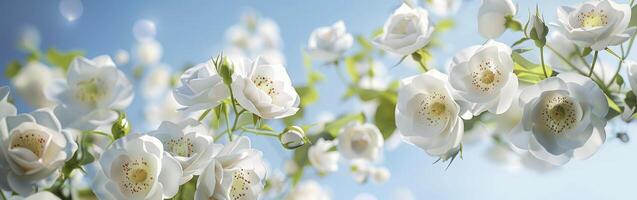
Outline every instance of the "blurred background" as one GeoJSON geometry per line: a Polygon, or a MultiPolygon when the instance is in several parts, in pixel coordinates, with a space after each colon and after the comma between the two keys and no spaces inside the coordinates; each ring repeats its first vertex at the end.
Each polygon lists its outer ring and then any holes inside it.
{"type": "MultiPolygon", "coordinates": [[[[389,14],[403,2],[396,0],[324,0],[300,1],[280,0],[258,1],[239,0],[227,1],[155,1],[3,0],[0,4],[0,62],[4,73],[14,60],[24,61],[30,56],[29,50],[40,49],[43,56],[56,56],[49,49],[53,48],[63,52],[82,51],[89,58],[105,54],[110,55],[135,84],[136,90],[134,103],[126,110],[135,131],[142,132],[154,129],[162,119],[181,117],[170,112],[176,108],[169,91],[171,77],[186,66],[203,62],[221,52],[243,54],[251,57],[262,54],[267,54],[284,62],[294,85],[306,83],[307,77],[302,54],[310,34],[315,28],[330,25],[339,20],[344,20],[348,31],[354,35],[369,35],[383,25],[389,14]],[[261,39],[253,41],[252,34],[262,34],[261,39]],[[247,32],[237,26],[248,26],[247,32]],[[255,49],[250,46],[256,43],[261,46],[255,49]],[[257,27],[250,33],[252,24],[257,27]]],[[[427,155],[419,148],[405,144],[394,138],[387,142],[381,165],[390,169],[391,178],[383,184],[367,183],[359,184],[352,177],[347,164],[342,163],[336,173],[321,177],[314,170],[308,170],[304,179],[314,179],[328,191],[333,199],[626,199],[634,199],[637,195],[634,188],[637,177],[637,147],[634,142],[622,143],[613,134],[609,134],[606,143],[597,154],[587,160],[570,162],[566,165],[558,168],[507,157],[506,153],[493,148],[491,138],[476,132],[470,141],[465,141],[463,160],[457,160],[445,171],[446,164],[431,164],[437,159],[427,155]]],[[[451,19],[455,22],[453,28],[441,36],[442,46],[434,51],[432,65],[442,71],[454,53],[465,47],[481,44],[485,41],[478,33],[476,18],[480,0],[460,0],[458,9],[446,15],[430,14],[433,22],[451,19]]],[[[314,61],[314,69],[325,75],[325,80],[316,85],[320,95],[317,103],[307,108],[303,122],[308,123],[331,119],[340,114],[367,110],[365,104],[356,99],[341,100],[347,88],[337,77],[334,67],[314,61]]],[[[282,148],[277,140],[264,137],[253,137],[256,148],[262,150],[271,168],[271,175],[283,172],[285,163],[291,156],[291,152],[282,148]]],[[[538,4],[547,22],[554,22],[557,6],[574,4],[579,1],[553,0],[519,0],[517,18],[526,23],[528,12],[538,4]]],[[[40,106],[46,106],[48,102],[36,101],[38,91],[15,92],[23,81],[0,76],[0,85],[10,85],[19,112],[28,112],[40,106]]],[[[419,73],[414,63],[406,62],[392,68],[401,57],[388,55],[378,60],[388,80],[396,80],[419,73]]],[[[520,33],[507,31],[498,41],[511,44],[520,38],[520,33]]],[[[60,72],[44,70],[38,79],[45,80],[63,76],[60,72]]],[[[600,59],[616,64],[615,58],[605,56],[600,59]]],[[[416,2],[428,9],[436,9],[423,2],[416,2]]],[[[278,130],[283,126],[277,122],[272,122],[278,130]]],[[[628,59],[634,58],[634,51],[628,59]]]]}

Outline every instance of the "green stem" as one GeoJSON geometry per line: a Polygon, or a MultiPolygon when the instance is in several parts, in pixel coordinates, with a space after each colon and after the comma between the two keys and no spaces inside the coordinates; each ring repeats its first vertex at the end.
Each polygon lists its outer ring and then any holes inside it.
{"type": "Polygon", "coordinates": [[[4,191],[0,190],[0,195],[2,198],[2,200],[7,200],[6,195],[5,197],[4,191]]]}
{"type": "Polygon", "coordinates": [[[588,77],[591,77],[593,73],[595,65],[596,65],[597,58],[598,56],[598,52],[600,52],[596,50],[594,53],[592,64],[589,72],[588,77]]]}
{"type": "Polygon", "coordinates": [[[354,86],[354,84],[353,84],[348,81],[347,80],[344,75],[343,75],[341,70],[340,70],[341,68],[337,66],[337,67],[334,68],[336,72],[338,77],[341,81],[342,82],[346,85],[350,86],[354,86]]]}
{"type": "Polygon", "coordinates": [[[549,77],[547,72],[546,67],[544,60],[544,48],[542,47],[540,47],[540,56],[543,72],[545,77],[547,78],[549,77]]]}
{"type": "Polygon", "coordinates": [[[233,91],[230,85],[228,85],[228,87],[230,94],[231,99],[229,100],[231,100],[231,104],[233,108],[235,115],[238,115],[238,111],[236,106],[235,103],[235,98],[233,92],[233,91]]]}
{"type": "MultiPolygon", "coordinates": [[[[545,46],[547,47],[564,62],[570,67],[575,70],[579,73],[583,75],[586,75],[584,71],[583,71],[577,67],[564,56],[562,55],[556,50],[548,44],[545,46]]],[[[597,74],[593,74],[593,78],[594,77],[599,80],[601,80],[601,79],[597,74]]],[[[583,57],[579,56],[577,56],[581,58],[583,57]]],[[[584,64],[588,65],[587,63],[584,64]]]]}
{"type": "Polygon", "coordinates": [[[244,110],[240,111],[236,116],[235,114],[235,120],[234,120],[232,128],[231,127],[230,132],[234,132],[236,129],[238,124],[239,118],[246,110],[244,110]]]}
{"type": "Polygon", "coordinates": [[[203,112],[205,113],[203,113],[199,116],[198,121],[202,121],[208,114],[212,109],[208,109],[203,112]]]}
{"type": "Polygon", "coordinates": [[[226,125],[227,129],[227,134],[230,142],[231,140],[232,142],[232,133],[231,126],[229,120],[229,114],[227,108],[227,106],[223,106],[223,109],[225,116],[226,125]]]}
{"type": "Polygon", "coordinates": [[[242,128],[244,131],[258,135],[273,137],[279,137],[279,133],[277,133],[273,131],[262,130],[246,128],[242,128]]]}

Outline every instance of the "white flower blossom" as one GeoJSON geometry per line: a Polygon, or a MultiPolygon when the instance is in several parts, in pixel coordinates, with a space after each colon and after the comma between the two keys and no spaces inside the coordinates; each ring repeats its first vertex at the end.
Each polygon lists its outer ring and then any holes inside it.
{"type": "Polygon", "coordinates": [[[151,131],[148,135],[158,138],[162,143],[165,151],[176,160],[179,162],[183,171],[183,176],[180,180],[180,185],[186,183],[195,175],[200,175],[208,163],[216,153],[215,151],[219,151],[221,149],[221,145],[213,145],[213,139],[208,133],[208,128],[200,122],[191,118],[188,118],[178,123],[168,122],[162,123],[157,130],[151,131]]]}
{"type": "Polygon", "coordinates": [[[490,39],[494,39],[500,37],[506,29],[505,25],[507,16],[513,16],[516,14],[517,10],[516,6],[513,4],[512,0],[483,0],[481,5],[479,9],[478,18],[478,29],[480,34],[484,37],[490,39]]]}
{"type": "Polygon", "coordinates": [[[31,61],[26,64],[15,77],[11,79],[13,85],[14,85],[17,92],[24,100],[34,107],[40,108],[54,106],[54,102],[48,99],[45,95],[45,91],[49,85],[53,84],[56,79],[63,78],[64,76],[63,72],[58,68],[51,68],[37,61],[31,61]]]}
{"type": "Polygon", "coordinates": [[[299,110],[300,98],[292,85],[291,81],[284,66],[277,64],[267,63],[258,58],[253,62],[244,61],[243,63],[234,63],[234,70],[232,88],[234,96],[241,106],[254,114],[266,119],[278,119],[293,115],[299,110]]]}
{"type": "Polygon", "coordinates": [[[330,62],[334,61],[340,58],[344,53],[347,50],[352,46],[353,42],[353,38],[351,34],[346,31],[345,23],[342,21],[338,21],[331,26],[321,27],[314,30],[311,34],[308,42],[307,53],[315,59],[323,61],[330,62]]]}
{"type": "Polygon", "coordinates": [[[58,120],[50,109],[42,109],[29,113],[22,114],[5,116],[0,119],[0,144],[0,167],[0,188],[11,191],[14,191],[22,195],[27,195],[33,193],[33,187],[44,188],[50,187],[59,175],[59,170],[73,155],[77,149],[77,145],[69,132],[63,131],[58,120]]]}
{"type": "Polygon", "coordinates": [[[479,46],[473,46],[463,49],[454,57],[449,70],[449,82],[462,99],[468,101],[468,109],[476,116],[487,110],[492,113],[496,114],[500,114],[504,112],[510,107],[514,95],[510,95],[517,91],[518,83],[517,77],[513,72],[513,62],[511,58],[511,48],[505,44],[490,40],[486,44],[479,46]]]}
{"type": "Polygon", "coordinates": [[[426,151],[430,155],[435,156],[439,156],[445,159],[457,153],[460,149],[460,144],[462,140],[464,131],[464,122],[459,118],[460,107],[454,100],[452,95],[447,76],[435,70],[431,70],[426,73],[410,77],[402,80],[398,92],[398,100],[395,113],[396,123],[398,129],[403,136],[403,140],[419,147],[426,151]]]}
{"type": "Polygon", "coordinates": [[[64,128],[76,128],[82,130],[91,130],[101,125],[109,124],[117,119],[118,115],[115,110],[123,110],[133,101],[133,89],[132,85],[123,73],[118,69],[109,56],[99,56],[91,60],[83,57],[79,57],[73,60],[69,67],[66,81],[61,81],[57,82],[50,88],[46,92],[47,97],[62,105],[55,107],[55,112],[61,123],[64,128]]]}
{"type": "Polygon", "coordinates": [[[458,10],[461,4],[462,4],[462,0],[426,0],[427,4],[432,12],[437,15],[440,16],[447,16],[455,14],[458,10]]]}
{"type": "Polygon", "coordinates": [[[313,180],[307,180],[302,182],[290,192],[289,192],[285,198],[285,200],[330,200],[331,198],[329,192],[324,189],[320,184],[313,180]]]}
{"type": "Polygon", "coordinates": [[[336,144],[334,141],[324,140],[323,138],[319,138],[316,143],[311,146],[308,151],[308,158],[312,166],[318,171],[322,173],[333,172],[338,171],[338,162],[340,157],[339,152],[330,150],[336,146],[336,144]]]}
{"type": "Polygon", "coordinates": [[[509,140],[516,149],[527,150],[534,156],[555,165],[563,165],[572,158],[583,159],[591,157],[605,141],[606,135],[604,128],[606,124],[605,117],[609,108],[605,95],[591,79],[574,73],[563,73],[555,77],[548,78],[535,85],[524,88],[520,96],[520,105],[523,105],[523,115],[519,124],[511,132],[508,136],[509,140]]]}
{"type": "Polygon", "coordinates": [[[219,105],[220,101],[228,97],[229,95],[229,91],[222,78],[218,73],[212,61],[210,60],[197,65],[187,70],[182,74],[180,79],[181,85],[173,90],[173,95],[176,101],[185,107],[179,109],[183,111],[191,112],[213,108],[219,105]]]}
{"type": "Polygon", "coordinates": [[[54,194],[47,191],[41,191],[28,196],[29,197],[13,196],[8,199],[9,200],[45,200],[43,199],[50,200],[60,200],[60,198],[55,195],[54,194]]]}
{"type": "Polygon", "coordinates": [[[433,23],[430,22],[427,11],[419,7],[411,7],[407,4],[403,3],[390,17],[386,22],[383,29],[383,34],[377,37],[373,41],[374,44],[382,49],[399,55],[406,56],[412,54],[426,45],[430,40],[431,35],[434,30],[433,23]]]}
{"type": "Polygon", "coordinates": [[[151,136],[139,134],[130,134],[115,141],[101,156],[99,160],[99,169],[93,178],[92,188],[99,199],[109,200],[122,199],[164,199],[173,197],[178,192],[180,181],[182,177],[182,169],[180,163],[166,152],[160,140],[151,136]]]}
{"type": "Polygon", "coordinates": [[[344,158],[351,160],[355,160],[359,159],[371,162],[377,161],[382,153],[382,148],[384,143],[384,139],[380,131],[376,125],[368,123],[364,124],[358,123],[353,123],[343,128],[338,138],[338,150],[344,158]]]}
{"type": "Polygon", "coordinates": [[[195,192],[195,200],[212,199],[224,200],[235,199],[258,199],[264,187],[263,183],[267,171],[262,156],[262,152],[255,149],[251,148],[250,140],[246,137],[239,137],[230,143],[225,145],[221,151],[211,160],[197,181],[197,188],[195,192]]]}
{"type": "Polygon", "coordinates": [[[637,29],[633,27],[628,28],[629,22],[631,18],[631,7],[627,4],[619,4],[611,0],[590,0],[573,6],[561,6],[557,11],[558,25],[555,26],[568,38],[584,47],[589,47],[597,51],[602,50],[609,46],[619,45],[627,40],[634,34],[637,29]]]}

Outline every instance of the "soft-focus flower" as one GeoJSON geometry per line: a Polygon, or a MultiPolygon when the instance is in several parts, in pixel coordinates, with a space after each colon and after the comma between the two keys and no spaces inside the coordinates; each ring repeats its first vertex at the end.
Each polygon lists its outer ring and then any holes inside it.
{"type": "Polygon", "coordinates": [[[261,151],[251,148],[250,141],[247,137],[240,137],[230,143],[225,145],[221,151],[210,162],[197,181],[197,188],[195,194],[195,199],[199,200],[208,199],[218,199],[222,200],[229,199],[258,199],[264,187],[263,182],[267,171],[263,160],[261,151]]]}
{"type": "Polygon", "coordinates": [[[39,31],[35,26],[31,25],[27,25],[21,28],[19,37],[18,44],[19,47],[25,49],[23,50],[34,51],[39,50],[41,41],[41,36],[39,31]]]}
{"type": "Polygon", "coordinates": [[[256,30],[257,36],[260,44],[266,49],[279,49],[282,45],[282,40],[280,34],[279,27],[276,22],[270,19],[261,19],[258,23],[256,30]]]}
{"type": "Polygon", "coordinates": [[[144,97],[149,98],[154,98],[159,96],[165,92],[170,90],[171,73],[168,67],[160,66],[156,67],[153,67],[150,72],[145,78],[142,83],[143,93],[144,97]]]}
{"type": "Polygon", "coordinates": [[[0,86],[0,119],[5,118],[3,117],[9,116],[16,115],[17,111],[16,107],[12,104],[8,102],[10,90],[8,86],[0,86]]]}
{"type": "Polygon", "coordinates": [[[41,191],[28,196],[29,197],[13,196],[8,199],[10,200],[60,200],[60,198],[51,193],[47,191],[41,191]]]}
{"type": "Polygon", "coordinates": [[[516,7],[511,0],[483,0],[483,1],[479,9],[478,18],[478,29],[480,34],[484,37],[490,39],[494,39],[500,37],[506,29],[505,25],[507,16],[514,16],[517,11],[516,7]]]}
{"type": "Polygon", "coordinates": [[[213,139],[208,133],[208,128],[200,122],[191,118],[188,118],[178,123],[168,122],[162,123],[157,130],[149,132],[148,135],[158,138],[162,142],[165,153],[166,152],[176,160],[179,162],[183,171],[183,176],[180,180],[180,184],[183,184],[190,180],[195,175],[200,175],[208,163],[217,151],[221,149],[221,145],[217,145],[213,144],[213,139]]]}
{"type": "Polygon", "coordinates": [[[243,50],[251,51],[256,49],[258,44],[257,43],[250,35],[250,34],[246,28],[240,25],[234,25],[232,26],[226,30],[225,36],[227,41],[228,41],[230,46],[237,47],[243,50]]]}
{"type": "Polygon", "coordinates": [[[343,129],[338,138],[338,149],[342,156],[350,160],[362,159],[371,162],[376,161],[380,156],[383,147],[384,139],[380,131],[376,125],[368,123],[364,124],[357,123],[353,123],[343,128],[343,129]]]}
{"type": "Polygon", "coordinates": [[[154,22],[150,20],[146,19],[140,19],[135,22],[133,26],[133,34],[136,40],[140,42],[145,41],[152,40],[155,38],[156,32],[156,26],[154,22]]]}
{"type": "Polygon", "coordinates": [[[131,134],[117,140],[104,152],[99,160],[100,169],[93,179],[93,183],[91,187],[99,199],[164,199],[173,197],[177,192],[179,188],[180,179],[182,178],[182,169],[179,162],[165,152],[161,141],[154,137],[140,134],[131,134]]]}
{"type": "Polygon", "coordinates": [[[619,45],[627,40],[634,34],[637,29],[633,27],[627,28],[631,17],[631,7],[627,4],[618,4],[612,0],[605,0],[601,1],[595,0],[591,0],[586,2],[577,4],[574,7],[566,6],[559,7],[557,13],[559,30],[568,38],[584,47],[590,47],[594,50],[602,50],[609,46],[619,45]]]}
{"type": "Polygon", "coordinates": [[[357,159],[359,160],[354,160],[350,162],[350,170],[352,177],[357,183],[361,184],[365,183],[368,179],[370,175],[371,163],[364,160],[357,159]]]}
{"type": "Polygon", "coordinates": [[[60,14],[70,22],[74,21],[81,17],[83,12],[83,5],[81,0],[61,0],[58,7],[60,14]]]}
{"type": "Polygon", "coordinates": [[[403,136],[404,141],[420,147],[430,155],[446,158],[455,154],[459,151],[464,129],[464,124],[458,115],[460,111],[458,104],[453,99],[447,76],[435,70],[431,70],[426,73],[410,77],[402,80],[401,85],[398,91],[398,100],[395,113],[396,117],[396,124],[398,129],[403,136]]]}
{"type": "Polygon", "coordinates": [[[185,107],[179,109],[181,110],[191,112],[213,108],[217,106],[221,101],[229,96],[229,92],[226,85],[224,83],[222,78],[218,73],[212,61],[207,61],[197,65],[187,70],[182,74],[180,79],[181,85],[173,90],[173,95],[177,102],[185,107]]]}
{"type": "Polygon", "coordinates": [[[574,71],[588,72],[589,68],[583,61],[580,56],[579,51],[582,49],[575,43],[566,37],[562,32],[556,31],[549,34],[547,38],[547,44],[549,44],[554,51],[547,51],[547,59],[548,63],[553,69],[553,70],[561,73],[576,70],[574,71]],[[568,62],[570,62],[573,66],[569,65],[568,62]]]}
{"type": "Polygon", "coordinates": [[[153,39],[148,39],[150,40],[144,40],[139,42],[136,47],[136,52],[137,58],[140,63],[140,64],[147,65],[153,65],[159,63],[160,60],[162,56],[163,49],[161,44],[157,41],[153,39]]]}
{"type": "Polygon", "coordinates": [[[313,180],[307,180],[302,182],[291,191],[287,195],[285,199],[288,200],[329,200],[331,199],[330,195],[320,184],[313,180]]]}
{"type": "Polygon", "coordinates": [[[637,95],[637,62],[629,60],[625,60],[624,63],[627,67],[628,82],[629,82],[631,88],[633,93],[636,95],[637,95]]]}
{"type": "Polygon", "coordinates": [[[280,64],[284,65],[286,62],[284,54],[279,50],[273,49],[270,49],[262,51],[259,54],[261,59],[262,59],[267,63],[280,64]]]}
{"type": "Polygon", "coordinates": [[[174,98],[172,93],[167,93],[159,102],[155,103],[147,104],[144,111],[144,115],[145,119],[149,126],[153,128],[157,127],[160,123],[164,121],[177,122],[189,116],[186,113],[177,111],[180,106],[174,98]]]}
{"type": "Polygon", "coordinates": [[[391,174],[389,170],[387,168],[383,167],[372,167],[370,170],[370,174],[372,181],[378,184],[385,183],[390,178],[391,174]]]}
{"type": "Polygon", "coordinates": [[[435,14],[439,16],[446,16],[455,14],[458,10],[461,4],[462,4],[462,0],[426,0],[427,4],[428,4],[431,11],[435,14]]]}
{"type": "Polygon", "coordinates": [[[53,84],[56,78],[63,78],[63,72],[57,68],[51,68],[37,61],[33,61],[26,64],[15,77],[11,80],[16,90],[24,100],[34,107],[39,108],[53,106],[55,103],[46,98],[45,91],[49,85],[53,84]]]}
{"type": "Polygon", "coordinates": [[[523,115],[521,121],[509,135],[509,140],[515,148],[527,150],[534,156],[555,165],[563,165],[572,158],[581,159],[587,158],[594,154],[605,141],[606,135],[604,128],[606,124],[605,117],[609,109],[605,95],[591,79],[574,73],[563,73],[555,77],[548,78],[535,85],[524,88],[520,96],[520,105],[523,105],[523,115]]]}
{"type": "Polygon", "coordinates": [[[488,160],[494,163],[499,164],[504,166],[506,170],[511,171],[516,171],[522,167],[521,160],[521,156],[519,155],[508,146],[496,143],[490,146],[485,153],[488,160]]]}
{"type": "Polygon", "coordinates": [[[431,35],[435,29],[429,19],[428,12],[420,7],[411,7],[408,5],[403,3],[389,18],[384,25],[383,34],[374,39],[374,44],[386,51],[405,56],[413,53],[425,46],[430,40],[431,35]]]}
{"type": "Polygon", "coordinates": [[[338,170],[338,161],[340,157],[339,152],[330,150],[336,146],[335,141],[324,140],[323,138],[319,138],[316,143],[311,146],[308,151],[308,158],[312,166],[318,171],[322,173],[334,172],[338,170]]]}
{"type": "Polygon", "coordinates": [[[510,95],[517,91],[518,83],[517,77],[513,72],[513,62],[511,58],[511,48],[505,44],[490,40],[485,44],[481,46],[473,46],[463,49],[454,57],[449,70],[449,82],[462,99],[468,101],[468,109],[476,116],[487,110],[492,113],[496,114],[500,114],[504,112],[510,107],[514,95],[510,95]]]}
{"type": "Polygon", "coordinates": [[[232,88],[234,96],[241,106],[251,112],[265,119],[278,119],[293,115],[299,110],[300,98],[292,85],[291,81],[284,66],[272,63],[266,63],[258,58],[253,62],[234,63],[235,69],[233,76],[232,88]]]}
{"type": "Polygon", "coordinates": [[[77,149],[77,145],[69,132],[63,131],[58,120],[50,109],[42,109],[29,113],[6,116],[0,119],[0,141],[2,145],[0,151],[0,188],[11,191],[14,191],[22,195],[27,195],[32,193],[34,187],[41,188],[50,187],[59,175],[59,168],[63,166],[65,162],[71,158],[77,149]]]}
{"type": "Polygon", "coordinates": [[[307,139],[305,135],[305,133],[303,129],[297,126],[291,126],[287,128],[279,135],[279,140],[283,147],[287,149],[294,149],[302,146],[306,143],[307,139]]]}
{"type": "Polygon", "coordinates": [[[121,49],[117,51],[114,56],[115,60],[115,63],[118,65],[124,65],[128,63],[130,58],[130,56],[128,52],[125,50],[121,49]]]}
{"type": "Polygon", "coordinates": [[[345,23],[342,21],[338,21],[331,26],[327,26],[318,28],[314,30],[311,34],[308,42],[307,53],[315,59],[323,61],[331,62],[336,60],[342,56],[344,52],[352,46],[353,42],[353,38],[351,34],[346,31],[345,23]]]}
{"type": "Polygon", "coordinates": [[[132,85],[123,73],[118,69],[109,56],[99,56],[91,60],[83,57],[79,57],[73,60],[69,67],[66,81],[56,82],[52,87],[45,91],[48,98],[53,100],[62,105],[56,107],[55,112],[61,123],[64,128],[76,128],[82,130],[92,130],[98,126],[110,123],[117,119],[118,115],[114,110],[123,110],[133,101],[133,90],[132,85]]]}

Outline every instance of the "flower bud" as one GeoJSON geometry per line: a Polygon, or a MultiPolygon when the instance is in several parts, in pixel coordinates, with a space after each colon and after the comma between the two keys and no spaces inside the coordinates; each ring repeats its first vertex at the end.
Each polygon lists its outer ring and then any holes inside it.
{"type": "Polygon", "coordinates": [[[130,132],[131,128],[126,117],[126,116],[125,112],[121,111],[120,110],[118,120],[114,123],[113,124],[111,130],[114,140],[116,140],[126,135],[130,132]]]}
{"type": "Polygon", "coordinates": [[[307,142],[307,138],[305,136],[304,130],[301,128],[297,126],[291,126],[287,128],[279,135],[279,139],[282,145],[287,149],[294,149],[302,146],[307,142]]]}
{"type": "Polygon", "coordinates": [[[222,55],[223,56],[218,57],[217,61],[215,62],[215,66],[217,70],[217,73],[222,77],[223,81],[226,85],[230,85],[232,82],[232,75],[234,72],[234,68],[233,66],[226,57],[222,55]]]}

